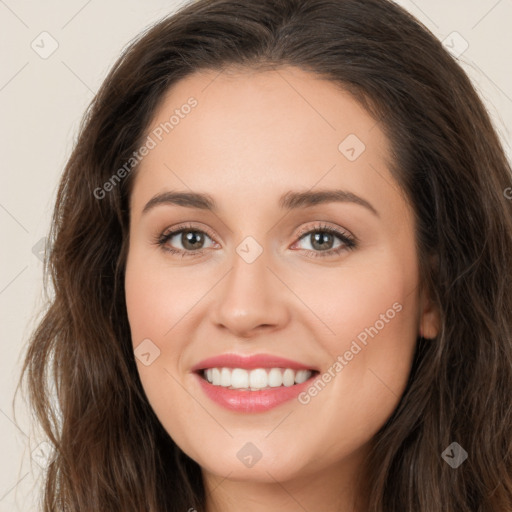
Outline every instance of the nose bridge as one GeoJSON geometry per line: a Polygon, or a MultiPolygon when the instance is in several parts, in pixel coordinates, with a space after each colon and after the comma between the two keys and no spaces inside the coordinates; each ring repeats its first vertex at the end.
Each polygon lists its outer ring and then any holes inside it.
{"type": "Polygon", "coordinates": [[[229,329],[238,336],[250,336],[252,331],[260,327],[275,328],[283,325],[287,318],[286,303],[283,294],[282,285],[269,269],[271,263],[268,252],[252,237],[246,237],[237,247],[232,259],[232,268],[224,280],[215,307],[215,323],[229,329]]]}

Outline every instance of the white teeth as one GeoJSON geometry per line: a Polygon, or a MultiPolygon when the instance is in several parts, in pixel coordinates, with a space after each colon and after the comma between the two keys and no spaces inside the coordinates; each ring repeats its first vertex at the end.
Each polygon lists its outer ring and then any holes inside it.
{"type": "Polygon", "coordinates": [[[282,379],[282,372],[280,369],[276,368],[272,368],[268,374],[268,385],[271,387],[277,387],[281,386],[283,382],[282,379]]]}
{"type": "Polygon", "coordinates": [[[291,386],[294,384],[295,380],[295,372],[291,369],[286,369],[283,374],[283,385],[287,387],[291,386]]]}
{"type": "MultiPolygon", "coordinates": [[[[249,373],[242,369],[236,368],[231,371],[230,379],[226,379],[229,381],[230,380],[231,386],[236,389],[240,389],[249,387],[249,373]]],[[[229,373],[229,371],[227,368],[223,368],[223,374],[225,370],[229,373]]]]}
{"type": "MultiPolygon", "coordinates": [[[[267,372],[263,369],[255,369],[249,373],[246,371],[244,372],[248,374],[249,386],[254,389],[260,389],[268,386],[268,379],[267,372]]],[[[234,374],[236,370],[234,370],[233,373],[234,374]]]]}
{"type": "Polygon", "coordinates": [[[300,370],[296,372],[295,379],[295,383],[299,384],[304,382],[311,376],[311,372],[307,370],[300,370]]]}
{"type": "Polygon", "coordinates": [[[227,368],[223,368],[221,369],[220,378],[220,385],[224,387],[229,387],[231,384],[231,371],[227,368]]]}
{"type": "Polygon", "coordinates": [[[268,369],[260,368],[254,369],[249,371],[241,368],[227,368],[210,368],[203,371],[203,374],[207,381],[214,385],[234,389],[242,389],[259,390],[267,388],[273,388],[281,386],[289,387],[295,384],[300,384],[309,379],[312,375],[312,371],[308,370],[299,370],[275,368],[268,369]]]}

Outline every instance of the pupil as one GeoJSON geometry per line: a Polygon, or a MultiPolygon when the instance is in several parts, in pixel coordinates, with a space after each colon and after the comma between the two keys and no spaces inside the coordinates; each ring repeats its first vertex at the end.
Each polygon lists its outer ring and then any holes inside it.
{"type": "MultiPolygon", "coordinates": [[[[313,247],[315,247],[319,249],[326,249],[326,247],[322,245],[326,243],[330,246],[331,244],[332,246],[332,235],[329,233],[324,233],[326,232],[322,233],[317,233],[313,235],[313,247]],[[328,243],[331,242],[330,244],[328,243]]],[[[330,248],[328,246],[327,249],[330,248]]]]}
{"type": "Polygon", "coordinates": [[[192,231],[184,231],[182,234],[182,243],[184,247],[192,250],[197,249],[196,245],[201,245],[202,240],[202,236],[198,232],[192,231]]]}

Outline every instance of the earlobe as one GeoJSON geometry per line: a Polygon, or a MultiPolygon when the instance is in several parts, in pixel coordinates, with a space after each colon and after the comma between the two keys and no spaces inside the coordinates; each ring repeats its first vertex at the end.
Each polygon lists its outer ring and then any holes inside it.
{"type": "Polygon", "coordinates": [[[440,316],[439,309],[430,298],[423,296],[421,300],[419,331],[419,336],[426,339],[433,339],[439,334],[440,328],[440,316]]]}

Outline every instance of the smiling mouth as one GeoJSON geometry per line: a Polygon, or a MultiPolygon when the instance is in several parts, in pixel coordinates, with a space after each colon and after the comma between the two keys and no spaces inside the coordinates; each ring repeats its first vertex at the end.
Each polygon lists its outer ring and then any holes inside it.
{"type": "Polygon", "coordinates": [[[296,370],[289,368],[258,368],[249,370],[241,368],[216,367],[199,370],[198,375],[214,386],[232,390],[247,391],[259,391],[292,386],[303,383],[315,377],[320,373],[315,370],[306,370],[304,369],[296,370]]]}

